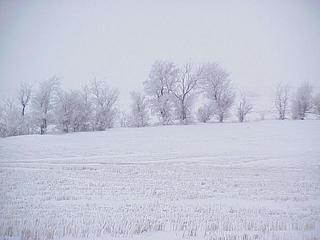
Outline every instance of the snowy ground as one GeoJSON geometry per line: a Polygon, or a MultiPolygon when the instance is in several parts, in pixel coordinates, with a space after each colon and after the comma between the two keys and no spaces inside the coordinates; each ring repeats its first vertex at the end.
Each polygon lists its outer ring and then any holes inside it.
{"type": "Polygon", "coordinates": [[[320,121],[263,121],[240,124],[233,123],[180,126],[153,127],[137,129],[111,129],[107,131],[69,134],[64,135],[24,136],[0,139],[0,239],[191,239],[320,239],[320,121]]]}

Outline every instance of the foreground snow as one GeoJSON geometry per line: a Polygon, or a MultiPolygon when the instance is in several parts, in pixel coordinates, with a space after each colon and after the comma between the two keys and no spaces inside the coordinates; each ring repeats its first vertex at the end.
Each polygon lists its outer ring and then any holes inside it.
{"type": "Polygon", "coordinates": [[[0,239],[120,239],[179,239],[183,238],[204,239],[320,239],[320,121],[265,121],[240,124],[233,123],[180,126],[154,127],[137,129],[111,129],[105,132],[95,132],[58,135],[13,137],[0,140],[0,239]]]}

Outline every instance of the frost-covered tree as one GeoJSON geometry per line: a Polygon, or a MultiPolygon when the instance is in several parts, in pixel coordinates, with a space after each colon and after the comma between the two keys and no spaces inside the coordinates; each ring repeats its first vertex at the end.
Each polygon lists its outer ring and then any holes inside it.
{"type": "Polygon", "coordinates": [[[100,131],[113,127],[117,112],[116,103],[118,99],[118,94],[119,96],[118,90],[110,88],[105,82],[101,81],[94,80],[91,84],[90,90],[92,98],[93,112],[93,129],[100,131]]]}
{"type": "Polygon", "coordinates": [[[201,122],[205,123],[210,120],[213,112],[212,110],[212,106],[209,104],[205,104],[205,105],[199,108],[197,112],[197,118],[199,122],[201,122]]]}
{"type": "Polygon", "coordinates": [[[126,112],[122,111],[120,113],[120,127],[129,127],[130,123],[130,117],[126,112]]]}
{"type": "Polygon", "coordinates": [[[67,132],[74,131],[72,132],[80,131],[81,119],[83,115],[82,113],[83,107],[82,109],[83,103],[81,100],[81,93],[77,91],[61,91],[58,95],[58,100],[55,109],[55,114],[57,122],[58,125],[61,130],[67,133],[67,132]]]}
{"type": "Polygon", "coordinates": [[[152,113],[157,115],[161,123],[164,125],[170,124],[172,121],[172,117],[173,111],[172,113],[173,105],[171,99],[170,91],[177,77],[178,70],[174,63],[170,62],[162,61],[156,61],[153,65],[149,74],[149,78],[144,83],[144,89],[146,94],[150,99],[150,105],[152,113]]]}
{"type": "Polygon", "coordinates": [[[316,114],[320,119],[320,93],[319,93],[313,97],[313,105],[314,109],[313,110],[314,114],[316,114]]]}
{"type": "Polygon", "coordinates": [[[278,118],[281,120],[283,120],[286,118],[286,114],[289,106],[289,87],[290,86],[286,85],[279,84],[276,89],[275,100],[275,106],[277,110],[278,114],[278,118]]]}
{"type": "Polygon", "coordinates": [[[59,88],[60,83],[57,77],[51,77],[51,78],[45,81],[41,82],[39,88],[35,93],[32,103],[33,111],[34,109],[33,115],[37,124],[40,126],[40,132],[41,134],[45,134],[47,132],[47,128],[48,124],[53,120],[52,110],[53,112],[55,102],[55,98],[59,88]]]}
{"type": "Polygon", "coordinates": [[[30,84],[26,83],[22,83],[18,92],[18,101],[21,107],[21,116],[18,118],[20,119],[19,130],[18,130],[20,135],[23,134],[29,134],[31,129],[31,118],[30,114],[26,114],[26,110],[31,101],[32,87],[30,84]]]}
{"type": "Polygon", "coordinates": [[[130,125],[134,127],[144,127],[148,125],[149,117],[147,106],[147,102],[145,96],[142,94],[138,92],[131,92],[131,99],[132,101],[131,108],[130,125]]]}
{"type": "Polygon", "coordinates": [[[191,112],[193,104],[195,90],[200,76],[200,70],[195,68],[190,64],[186,64],[181,68],[180,68],[176,78],[174,82],[170,88],[170,91],[174,97],[175,107],[176,114],[181,123],[186,124],[191,118],[191,112]]]}
{"type": "Polygon", "coordinates": [[[22,116],[26,115],[25,114],[26,108],[27,106],[30,102],[31,98],[32,88],[30,84],[26,83],[22,83],[19,90],[18,95],[19,102],[21,105],[22,110],[21,111],[22,116]]]}
{"type": "Polygon", "coordinates": [[[246,116],[251,112],[253,108],[252,104],[248,101],[247,96],[246,97],[245,93],[241,93],[239,103],[237,109],[237,115],[239,122],[243,122],[244,121],[246,116]]]}
{"type": "Polygon", "coordinates": [[[304,83],[299,86],[299,87],[292,100],[292,105],[291,110],[293,119],[301,119],[301,120],[305,119],[306,115],[306,113],[310,112],[313,106],[312,101],[312,86],[308,83],[304,83]]]}
{"type": "Polygon", "coordinates": [[[86,131],[93,130],[94,123],[93,110],[93,104],[91,100],[90,86],[86,85],[81,89],[83,90],[79,93],[80,97],[80,101],[81,105],[79,107],[79,111],[80,111],[77,116],[78,116],[76,120],[77,130],[75,131],[86,131]]]}
{"type": "Polygon", "coordinates": [[[0,137],[5,137],[6,135],[6,117],[5,119],[6,114],[5,113],[5,109],[4,105],[0,100],[0,137]]]}
{"type": "Polygon", "coordinates": [[[20,87],[17,96],[15,100],[7,99],[0,102],[0,136],[4,137],[8,136],[12,136],[32,133],[33,128],[32,130],[31,114],[26,112],[27,107],[30,103],[31,97],[31,85],[24,83],[20,85],[20,87]]]}
{"type": "Polygon", "coordinates": [[[216,63],[211,63],[203,65],[201,73],[201,86],[203,90],[206,95],[210,100],[212,104],[214,115],[218,117],[219,122],[223,122],[223,121],[228,115],[229,111],[233,104],[235,96],[231,83],[231,81],[229,78],[229,74],[216,63]]]}
{"type": "Polygon", "coordinates": [[[5,137],[6,135],[7,129],[6,122],[6,118],[5,107],[4,107],[2,102],[0,102],[0,137],[5,137]]]}
{"type": "Polygon", "coordinates": [[[19,135],[19,128],[21,116],[21,114],[19,111],[18,107],[12,100],[8,99],[5,100],[0,102],[0,135],[1,137],[14,136],[19,135]]]}

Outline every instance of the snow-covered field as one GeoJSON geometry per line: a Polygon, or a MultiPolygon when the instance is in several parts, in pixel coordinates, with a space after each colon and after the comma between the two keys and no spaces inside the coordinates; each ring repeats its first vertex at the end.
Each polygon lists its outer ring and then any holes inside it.
{"type": "Polygon", "coordinates": [[[116,128],[101,132],[94,132],[57,135],[12,137],[0,140],[0,239],[176,239],[275,239],[320,239],[320,121],[263,121],[240,124],[234,123],[138,128],[116,128]]]}

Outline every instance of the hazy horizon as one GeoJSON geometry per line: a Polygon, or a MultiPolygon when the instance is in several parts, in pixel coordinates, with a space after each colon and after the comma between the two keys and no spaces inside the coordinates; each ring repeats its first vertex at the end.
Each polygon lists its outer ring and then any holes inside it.
{"type": "Polygon", "coordinates": [[[257,94],[260,102],[271,97],[277,82],[289,83],[294,89],[299,83],[309,81],[319,92],[320,60],[320,2],[316,1],[166,1],[157,2],[143,1],[30,1],[26,2],[14,1],[0,1],[0,72],[1,82],[0,93],[2,97],[9,97],[16,93],[20,82],[29,82],[35,84],[54,75],[59,76],[63,87],[77,89],[95,78],[107,81],[110,85],[120,90],[120,106],[125,107],[128,103],[129,91],[143,89],[143,81],[147,79],[151,66],[155,60],[168,60],[180,64],[187,62],[201,63],[208,62],[218,62],[229,72],[236,88],[242,89],[257,94]]]}

